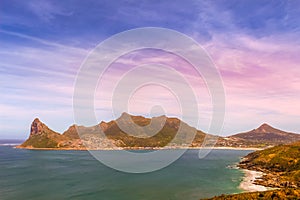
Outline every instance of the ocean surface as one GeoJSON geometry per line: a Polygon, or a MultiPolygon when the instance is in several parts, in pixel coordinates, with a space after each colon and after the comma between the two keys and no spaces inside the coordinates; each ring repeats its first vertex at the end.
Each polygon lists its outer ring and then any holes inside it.
{"type": "Polygon", "coordinates": [[[151,200],[155,199],[164,200],[192,200],[219,195],[225,193],[237,193],[242,191],[239,187],[244,175],[242,171],[233,167],[240,159],[251,151],[241,150],[213,150],[203,159],[198,159],[198,150],[189,150],[179,159],[169,166],[161,170],[145,174],[130,174],[117,171],[107,167],[96,160],[86,151],[54,151],[32,150],[16,149],[10,146],[0,146],[0,200],[12,199],[16,200],[20,199],[41,200],[66,199],[79,200],[97,199],[104,200],[151,200]]]}

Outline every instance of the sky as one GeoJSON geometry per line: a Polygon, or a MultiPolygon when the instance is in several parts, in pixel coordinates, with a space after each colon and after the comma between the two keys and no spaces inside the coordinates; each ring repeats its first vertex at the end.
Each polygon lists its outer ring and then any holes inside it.
{"type": "MultiPolygon", "coordinates": [[[[74,123],[73,101],[74,87],[78,73],[90,52],[99,44],[116,34],[136,28],[151,27],[158,27],[171,29],[187,35],[200,44],[211,58],[219,72],[222,79],[226,96],[225,119],[221,135],[229,135],[253,129],[264,123],[288,131],[300,133],[300,36],[300,1],[273,1],[253,0],[243,1],[227,0],[200,1],[196,0],[182,1],[171,0],[159,1],[141,0],[137,1],[73,0],[30,0],[26,1],[14,0],[0,0],[0,139],[7,138],[25,139],[29,134],[30,124],[36,116],[55,131],[62,132],[74,123]]],[[[212,114],[212,107],[209,93],[203,79],[189,68],[189,63],[177,56],[157,50],[146,49],[138,52],[132,52],[117,59],[104,74],[95,92],[95,112],[99,121],[108,121],[115,118],[111,113],[111,97],[114,87],[122,75],[130,70],[133,65],[147,63],[158,63],[172,66],[182,75],[188,78],[197,95],[200,121],[198,128],[207,132],[212,114]]],[[[137,89],[128,101],[128,113],[151,116],[161,112],[160,105],[167,115],[180,117],[180,109],[171,89],[153,84],[143,86],[137,89]]],[[[137,71],[132,80],[140,80],[145,77],[161,75],[160,79],[166,79],[178,88],[183,87],[181,82],[172,76],[165,76],[163,69],[153,68],[150,72],[146,70],[137,71]]]]}

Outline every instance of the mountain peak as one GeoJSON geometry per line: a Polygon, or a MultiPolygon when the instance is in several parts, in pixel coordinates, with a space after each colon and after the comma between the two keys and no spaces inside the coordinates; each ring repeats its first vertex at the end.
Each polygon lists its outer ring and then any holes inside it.
{"type": "Polygon", "coordinates": [[[43,124],[39,119],[40,118],[35,118],[31,125],[31,129],[30,133],[31,137],[33,135],[37,135],[41,134],[43,130],[43,129],[47,126],[43,124]]]}
{"type": "Polygon", "coordinates": [[[124,117],[128,116],[132,116],[130,114],[126,112],[122,112],[121,116],[119,117],[123,117],[126,116],[124,117]]]}
{"type": "Polygon", "coordinates": [[[273,127],[266,123],[264,123],[258,128],[273,128],[273,127]]]}
{"type": "Polygon", "coordinates": [[[36,123],[41,122],[39,118],[36,118],[32,121],[36,123]]]}
{"type": "Polygon", "coordinates": [[[271,127],[269,124],[265,123],[264,123],[259,127],[271,127]]]}
{"type": "Polygon", "coordinates": [[[268,133],[275,133],[277,134],[280,133],[284,132],[278,129],[273,127],[266,123],[263,124],[259,127],[256,129],[254,129],[255,132],[268,133]]]}

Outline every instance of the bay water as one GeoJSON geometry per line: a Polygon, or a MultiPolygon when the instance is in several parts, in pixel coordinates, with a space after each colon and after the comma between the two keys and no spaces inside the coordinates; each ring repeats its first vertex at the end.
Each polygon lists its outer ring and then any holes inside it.
{"type": "Polygon", "coordinates": [[[142,174],[130,174],[114,170],[102,164],[86,151],[29,150],[23,149],[16,149],[11,146],[0,146],[0,199],[5,200],[12,199],[16,200],[20,199],[41,200],[66,199],[79,200],[83,199],[118,200],[132,200],[139,199],[150,200],[156,199],[163,200],[194,200],[203,198],[212,197],[216,195],[242,192],[239,187],[244,175],[242,171],[233,166],[239,162],[241,157],[246,155],[252,151],[248,150],[228,150],[214,149],[204,158],[198,159],[198,150],[189,150],[179,159],[169,166],[158,171],[142,174]]]}

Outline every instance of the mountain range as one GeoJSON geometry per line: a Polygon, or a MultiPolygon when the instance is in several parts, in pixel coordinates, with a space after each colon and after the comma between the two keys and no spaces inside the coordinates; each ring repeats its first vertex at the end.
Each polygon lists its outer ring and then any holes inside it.
{"type": "Polygon", "coordinates": [[[65,149],[104,149],[125,148],[158,148],[165,147],[169,148],[194,147],[200,147],[209,144],[218,147],[259,147],[261,148],[300,141],[300,134],[286,132],[272,127],[268,124],[264,124],[259,127],[248,132],[241,133],[226,137],[222,137],[209,134],[190,126],[186,123],[177,118],[171,118],[164,116],[149,118],[141,116],[134,116],[124,112],[118,119],[107,122],[103,121],[96,125],[91,127],[72,125],[66,131],[61,134],[52,130],[37,118],[32,121],[29,138],[17,148],[42,148],[65,149]],[[158,134],[152,135],[154,133],[158,134]]]}

